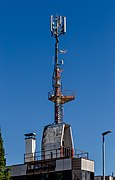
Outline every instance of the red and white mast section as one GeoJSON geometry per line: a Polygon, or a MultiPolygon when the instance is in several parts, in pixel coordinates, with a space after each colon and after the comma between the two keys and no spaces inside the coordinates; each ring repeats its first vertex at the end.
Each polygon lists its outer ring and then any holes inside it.
{"type": "Polygon", "coordinates": [[[59,36],[65,34],[66,32],[66,17],[64,16],[58,16],[54,17],[52,14],[51,19],[51,33],[55,38],[55,56],[54,69],[53,73],[52,82],[53,90],[48,93],[48,99],[53,102],[54,102],[54,116],[55,118],[54,123],[57,124],[62,123],[63,121],[63,104],[64,104],[70,101],[75,99],[74,93],[71,93],[71,95],[67,95],[67,91],[65,94],[62,94],[62,89],[61,76],[61,72],[62,70],[61,65],[64,63],[61,61],[59,61],[58,56],[59,58],[59,53],[66,53],[66,51],[59,50],[59,36]]]}

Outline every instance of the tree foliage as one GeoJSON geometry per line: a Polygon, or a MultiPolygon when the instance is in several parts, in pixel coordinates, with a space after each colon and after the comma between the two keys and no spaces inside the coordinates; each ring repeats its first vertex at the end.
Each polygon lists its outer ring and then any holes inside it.
{"type": "Polygon", "coordinates": [[[10,180],[10,174],[8,168],[6,166],[5,152],[3,144],[2,134],[1,133],[1,128],[0,131],[0,180],[10,180]]]}

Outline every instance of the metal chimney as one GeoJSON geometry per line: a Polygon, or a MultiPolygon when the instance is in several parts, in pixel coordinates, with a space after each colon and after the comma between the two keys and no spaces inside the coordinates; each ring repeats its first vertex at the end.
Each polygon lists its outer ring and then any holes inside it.
{"type": "Polygon", "coordinates": [[[25,154],[24,161],[25,163],[30,162],[35,160],[36,145],[36,133],[28,133],[30,134],[25,134],[25,154]]]}

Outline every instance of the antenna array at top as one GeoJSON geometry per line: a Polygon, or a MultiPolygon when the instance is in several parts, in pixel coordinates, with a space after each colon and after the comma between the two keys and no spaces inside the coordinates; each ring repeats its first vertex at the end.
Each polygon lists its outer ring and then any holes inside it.
{"type": "Polygon", "coordinates": [[[51,24],[50,23],[51,27],[50,25],[51,34],[54,36],[60,36],[62,34],[66,33],[66,17],[64,16],[59,16],[53,17],[55,16],[51,15],[51,22],[50,20],[51,24]]]}

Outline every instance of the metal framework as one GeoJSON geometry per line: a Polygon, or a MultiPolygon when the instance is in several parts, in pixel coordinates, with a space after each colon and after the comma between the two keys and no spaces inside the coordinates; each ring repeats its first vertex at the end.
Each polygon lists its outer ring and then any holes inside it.
{"type": "MultiPolygon", "coordinates": [[[[57,159],[73,158],[83,158],[88,159],[89,157],[89,156],[88,152],[78,149],[75,149],[75,152],[73,156],[73,154],[72,147],[68,147],[64,146],[62,150],[61,147],[59,152],[59,149],[53,149],[47,150],[45,151],[48,156],[46,157],[42,155],[43,151],[35,152],[34,157],[35,157],[33,161],[32,160],[30,161],[30,165],[33,162],[40,161],[44,162],[45,161],[57,159]],[[53,155],[51,151],[55,152],[53,153],[53,155]],[[61,157],[60,155],[61,153],[61,157]],[[50,158],[47,158],[48,157],[50,158]]],[[[31,159],[32,159],[33,156],[29,153],[28,154],[24,154],[24,160],[25,164],[27,161],[29,164],[29,161],[27,160],[31,159]]]]}
{"type": "Polygon", "coordinates": [[[54,17],[52,14],[51,19],[51,32],[52,36],[54,36],[56,41],[55,44],[55,56],[54,69],[53,73],[52,80],[53,91],[50,91],[48,94],[48,99],[53,102],[54,102],[54,115],[55,119],[54,123],[56,124],[64,122],[63,121],[63,104],[64,104],[70,101],[75,99],[74,93],[72,91],[71,95],[66,95],[68,94],[63,95],[62,92],[61,74],[62,70],[61,66],[63,63],[61,60],[59,63],[59,53],[66,53],[66,51],[59,50],[59,36],[66,33],[66,17],[62,16],[58,16],[54,17]]]}

